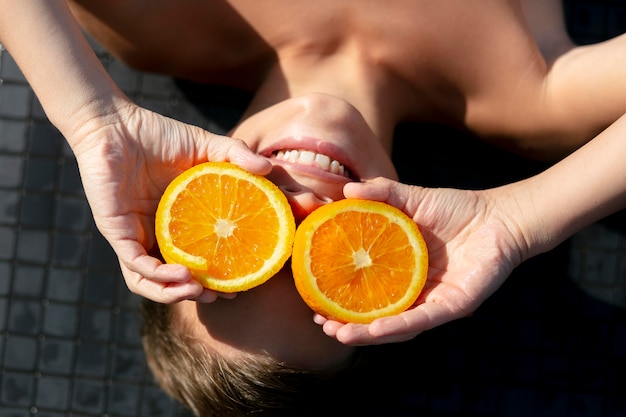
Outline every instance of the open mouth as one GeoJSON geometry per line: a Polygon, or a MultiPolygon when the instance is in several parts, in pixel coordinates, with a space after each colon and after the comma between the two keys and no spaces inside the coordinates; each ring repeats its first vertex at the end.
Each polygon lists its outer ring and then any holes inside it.
{"type": "Polygon", "coordinates": [[[309,150],[287,149],[283,149],[272,152],[272,157],[276,159],[292,163],[313,166],[333,174],[342,176],[349,179],[353,179],[351,171],[348,168],[338,161],[324,154],[314,152],[309,150]]]}

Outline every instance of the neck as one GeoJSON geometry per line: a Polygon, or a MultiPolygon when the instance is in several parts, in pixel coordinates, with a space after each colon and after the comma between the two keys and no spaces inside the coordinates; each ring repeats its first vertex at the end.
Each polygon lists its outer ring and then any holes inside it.
{"type": "Polygon", "coordinates": [[[393,94],[397,89],[389,76],[380,69],[366,63],[350,54],[335,53],[329,56],[299,57],[280,60],[269,72],[246,112],[245,117],[286,99],[310,93],[324,93],[338,97],[348,102],[360,111],[370,128],[390,155],[395,127],[400,120],[400,110],[399,94],[393,94]]]}

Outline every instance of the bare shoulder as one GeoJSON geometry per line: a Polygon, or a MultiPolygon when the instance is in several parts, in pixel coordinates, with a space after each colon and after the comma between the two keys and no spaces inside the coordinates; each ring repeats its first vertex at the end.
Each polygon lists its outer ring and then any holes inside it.
{"type": "Polygon", "coordinates": [[[162,73],[198,81],[210,81],[231,83],[235,80],[247,79],[245,72],[252,66],[263,67],[263,60],[272,55],[271,49],[240,13],[228,1],[168,0],[126,0],[122,1],[68,0],[73,13],[83,28],[117,58],[138,69],[162,73]]]}

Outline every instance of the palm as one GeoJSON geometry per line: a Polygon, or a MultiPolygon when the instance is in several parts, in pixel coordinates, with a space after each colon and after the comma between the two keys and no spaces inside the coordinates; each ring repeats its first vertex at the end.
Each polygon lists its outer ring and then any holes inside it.
{"type": "Polygon", "coordinates": [[[500,286],[520,259],[519,252],[513,244],[512,236],[503,222],[488,211],[483,192],[414,188],[385,180],[376,182],[368,188],[360,186],[358,190],[348,188],[345,196],[382,199],[410,213],[421,229],[429,249],[429,275],[427,283],[414,308],[399,315],[378,320],[369,325],[345,324],[318,319],[328,334],[347,344],[373,344],[395,342],[409,339],[423,331],[469,314],[500,286]]]}
{"type": "Polygon", "coordinates": [[[255,158],[243,143],[229,138],[213,135],[196,127],[187,125],[140,108],[134,107],[128,116],[115,123],[99,127],[88,134],[75,151],[77,157],[86,194],[90,204],[97,227],[109,242],[118,256],[127,284],[132,291],[156,301],[171,302],[208,295],[206,291],[193,281],[187,269],[177,265],[162,265],[158,259],[148,255],[148,251],[155,247],[154,228],[154,217],[159,200],[168,183],[178,174],[197,163],[209,160],[231,160],[252,171],[261,174],[270,170],[269,162],[255,158]]]}
{"type": "Polygon", "coordinates": [[[129,239],[139,242],[148,250],[154,245],[153,230],[154,215],[160,196],[171,179],[177,174],[194,163],[196,158],[195,149],[187,143],[184,136],[166,124],[171,120],[155,119],[153,113],[145,112],[140,125],[135,127],[132,123],[123,129],[116,126],[107,126],[106,130],[96,132],[98,139],[93,142],[102,144],[78,155],[85,188],[97,225],[108,240],[129,239]],[[134,139],[128,141],[126,134],[134,139]]]}

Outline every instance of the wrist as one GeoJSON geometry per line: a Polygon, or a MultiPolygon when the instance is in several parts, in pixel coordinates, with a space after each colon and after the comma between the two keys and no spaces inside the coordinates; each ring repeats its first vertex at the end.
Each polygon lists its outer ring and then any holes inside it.
{"type": "Polygon", "coordinates": [[[499,188],[497,197],[502,215],[507,219],[506,223],[519,247],[523,261],[542,253],[549,251],[568,238],[585,224],[580,217],[580,211],[574,200],[568,203],[567,193],[551,178],[552,174],[549,170],[533,177],[515,183],[509,184],[499,188]]]}
{"type": "Polygon", "coordinates": [[[72,107],[68,107],[58,112],[49,114],[50,120],[59,130],[65,138],[70,146],[74,151],[79,147],[82,141],[93,133],[108,125],[113,125],[128,117],[128,114],[135,105],[120,91],[116,89],[110,91],[104,92],[99,95],[95,95],[72,107]]]}
{"type": "Polygon", "coordinates": [[[545,213],[541,213],[543,209],[541,197],[535,194],[537,185],[533,183],[535,179],[531,178],[485,191],[491,201],[492,215],[503,223],[509,237],[505,239],[510,251],[515,252],[519,258],[519,263],[527,260],[532,257],[551,249],[561,241],[560,235],[556,230],[556,224],[547,224],[545,213]]]}

